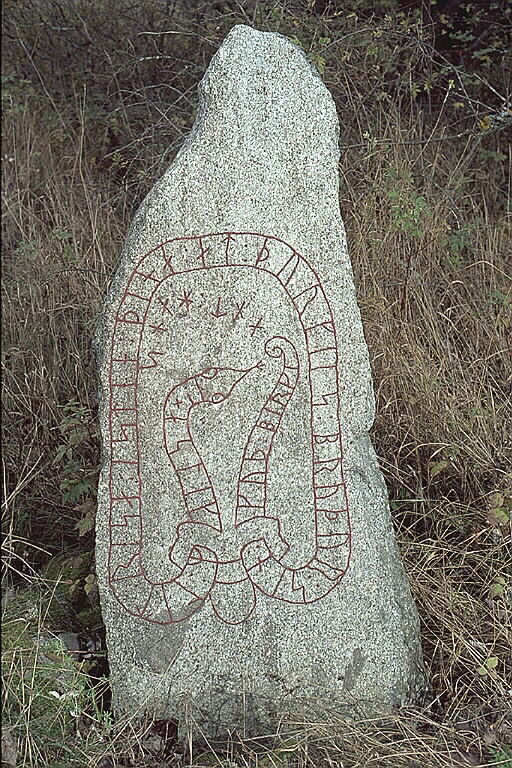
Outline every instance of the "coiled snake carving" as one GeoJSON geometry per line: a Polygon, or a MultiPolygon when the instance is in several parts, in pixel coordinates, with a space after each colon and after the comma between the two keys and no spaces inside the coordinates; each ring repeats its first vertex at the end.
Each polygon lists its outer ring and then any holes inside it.
{"type": "Polygon", "coordinates": [[[146,254],[131,272],[115,315],[109,370],[110,461],[108,470],[110,498],[108,577],[110,586],[121,605],[132,615],[159,625],[186,620],[208,602],[220,620],[238,625],[254,612],[258,593],[284,602],[307,605],[321,599],[338,586],[348,567],[350,555],[350,530],[346,490],[343,477],[336,333],[332,312],[316,271],[292,247],[277,238],[260,234],[227,232],[169,240],[146,254]],[[280,521],[267,511],[267,481],[273,443],[299,380],[299,359],[293,343],[283,336],[274,336],[265,343],[265,355],[279,361],[280,372],[245,442],[238,476],[234,525],[228,530],[224,528],[213,483],[192,436],[190,418],[194,409],[218,404],[236,395],[237,387],[246,376],[257,376],[263,364],[261,360],[248,368],[208,368],[183,379],[166,393],[162,408],[162,433],[166,454],[179,485],[187,518],[178,524],[168,549],[172,576],[164,581],[153,580],[145,569],[142,557],[144,504],[141,471],[139,410],[137,400],[140,371],[156,366],[155,353],[148,353],[151,364],[142,365],[141,343],[150,326],[148,314],[160,286],[175,275],[230,267],[247,267],[274,276],[293,305],[303,331],[308,363],[314,538],[306,563],[295,565],[280,521]]]}

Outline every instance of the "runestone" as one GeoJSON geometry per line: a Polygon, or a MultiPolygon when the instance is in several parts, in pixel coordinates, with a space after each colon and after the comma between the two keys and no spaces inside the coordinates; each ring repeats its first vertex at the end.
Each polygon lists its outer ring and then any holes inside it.
{"type": "Polygon", "coordinates": [[[331,96],[300,50],[283,37],[235,26],[212,61],[200,87],[200,108],[194,129],[168,171],[143,202],[136,215],[111,286],[96,339],[101,387],[102,466],[97,514],[97,564],[116,710],[131,715],[175,719],[211,739],[236,729],[255,735],[274,724],[280,711],[323,699],[350,713],[371,713],[415,700],[425,686],[417,617],[394,539],[384,483],[367,433],[375,413],[370,371],[338,204],[338,122],[331,96]]]}

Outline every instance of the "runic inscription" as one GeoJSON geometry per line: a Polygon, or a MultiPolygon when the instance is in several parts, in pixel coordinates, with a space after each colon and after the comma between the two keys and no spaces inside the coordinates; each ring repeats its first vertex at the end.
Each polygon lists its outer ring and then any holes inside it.
{"type": "Polygon", "coordinates": [[[244,621],[255,610],[258,592],[279,601],[306,605],[321,599],[338,586],[348,567],[351,541],[346,489],[343,475],[337,340],[332,311],[316,270],[293,248],[278,238],[255,233],[226,232],[169,240],[143,256],[130,275],[116,311],[111,347],[109,383],[110,469],[110,513],[109,584],[117,600],[132,615],[149,622],[167,624],[185,620],[208,601],[220,620],[234,624],[244,621]],[[173,576],[165,581],[154,580],[146,570],[142,559],[144,492],[142,481],[138,398],[141,376],[152,376],[164,355],[175,312],[187,320],[202,311],[214,322],[235,328],[246,322],[248,334],[264,343],[264,355],[277,362],[278,372],[255,421],[246,436],[237,478],[234,525],[226,530],[219,509],[217,493],[191,429],[193,409],[235,398],[244,377],[261,375],[262,359],[246,368],[222,366],[189,371],[161,397],[161,432],[166,461],[178,484],[186,515],[169,534],[168,550],[173,576]],[[220,294],[204,309],[191,287],[181,287],[174,301],[168,287],[177,276],[236,267],[273,277],[293,309],[300,325],[307,362],[306,375],[309,387],[309,438],[312,460],[312,506],[314,539],[308,561],[296,567],[289,564],[290,545],[283,532],[282,520],[268,509],[268,481],[273,445],[301,374],[299,349],[285,334],[268,333],[264,315],[252,312],[249,299],[242,297],[232,302],[220,294]],[[218,595],[236,588],[244,599],[236,615],[224,613],[218,595]]]}

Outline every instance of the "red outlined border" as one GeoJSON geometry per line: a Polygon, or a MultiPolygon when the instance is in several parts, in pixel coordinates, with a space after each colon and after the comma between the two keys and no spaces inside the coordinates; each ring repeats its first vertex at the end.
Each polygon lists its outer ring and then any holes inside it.
{"type": "MultiPolygon", "coordinates": [[[[269,550],[266,558],[245,570],[255,589],[279,600],[295,604],[309,604],[320,599],[337,587],[348,567],[351,548],[351,533],[345,482],[343,478],[337,338],[333,315],[317,272],[294,248],[279,238],[252,232],[217,232],[203,235],[174,238],[158,245],[142,257],[130,274],[115,314],[109,369],[109,426],[110,448],[109,479],[109,539],[108,570],[109,584],[116,598],[129,614],[157,624],[168,624],[183,620],[198,610],[209,597],[216,582],[218,564],[212,561],[201,561],[210,567],[208,590],[197,592],[187,584],[187,565],[171,581],[155,582],[145,573],[141,558],[143,539],[141,462],[137,393],[140,365],[140,350],[149,309],[155,293],[164,281],[181,274],[233,267],[250,268],[276,277],[296,310],[304,335],[309,367],[310,419],[315,517],[315,555],[305,567],[293,569],[279,564],[274,588],[270,589],[261,584],[251,572],[256,566],[260,572],[264,564],[275,569],[277,561],[269,550]],[[335,398],[337,430],[330,434],[314,434],[314,409],[329,405],[328,398],[335,398]],[[198,244],[200,252],[196,254],[195,265],[174,269],[172,246],[183,243],[198,244]],[[308,599],[305,586],[299,583],[302,577],[316,571],[325,577],[330,568],[328,589],[318,596],[308,599]],[[254,262],[232,260],[230,245],[240,238],[255,238],[254,262]],[[344,497],[343,509],[319,509],[319,489],[335,488],[344,497]],[[334,390],[319,394],[313,385],[312,372],[323,369],[334,370],[334,390]],[[224,263],[208,263],[208,249],[203,242],[221,237],[226,244],[224,263]],[[265,265],[271,256],[270,246],[276,243],[288,249],[290,256],[278,271],[273,271],[265,265]],[[321,327],[332,335],[332,346],[310,350],[307,333],[321,327]],[[132,430],[135,448],[133,459],[115,459],[115,443],[130,443],[127,428],[132,430]],[[308,308],[318,297],[324,314],[316,325],[306,326],[303,318],[308,308]],[[294,296],[289,287],[300,267],[313,282],[294,296]],[[116,364],[134,365],[133,380],[117,382],[114,369],[116,364]],[[340,483],[322,486],[315,481],[315,474],[338,471],[340,483]],[[180,602],[190,597],[187,607],[176,614],[169,603],[173,591],[179,590],[180,602]],[[120,329],[130,330],[136,338],[128,340],[129,351],[125,351],[124,358],[115,357],[117,347],[126,342],[120,329]],[[319,511],[331,522],[344,515],[340,532],[328,532],[328,523],[319,524],[319,511]],[[324,353],[333,359],[327,365],[314,364],[313,356],[324,353]],[[282,583],[291,579],[288,589],[297,593],[291,600],[282,594],[282,583]],[[121,469],[133,473],[123,480],[114,482],[121,469]],[[158,265],[149,272],[143,270],[145,262],[152,265],[156,258],[158,265]],[[164,619],[155,618],[163,605],[168,616],[164,619]],[[321,452],[331,446],[335,455],[326,457],[321,452]],[[344,554],[344,567],[338,560],[342,549],[344,554]],[[124,514],[114,509],[125,504],[124,514]],[[136,537],[129,532],[135,527],[136,537]],[[126,548],[124,557],[117,557],[126,548]],[[324,402],[314,402],[320,396],[324,402]]],[[[228,621],[215,610],[221,620],[235,624],[239,621],[228,621]]]]}

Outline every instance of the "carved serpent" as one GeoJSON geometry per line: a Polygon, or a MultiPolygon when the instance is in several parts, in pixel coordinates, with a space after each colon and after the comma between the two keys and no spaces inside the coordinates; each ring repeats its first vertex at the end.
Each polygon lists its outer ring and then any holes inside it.
{"type": "Polygon", "coordinates": [[[221,620],[236,624],[248,618],[256,603],[256,590],[272,598],[296,604],[308,604],[320,599],[337,587],[347,569],[350,552],[350,531],[343,473],[339,409],[336,334],[331,310],[315,270],[292,248],[276,238],[250,233],[220,233],[196,238],[179,238],[159,246],[140,260],[130,277],[115,318],[110,369],[110,430],[111,434],[109,583],[120,603],[133,615],[154,623],[166,624],[186,619],[208,600],[221,620]],[[168,554],[175,573],[171,579],[155,583],[145,572],[141,555],[143,541],[137,393],[139,371],[156,366],[155,354],[147,353],[153,364],[142,365],[140,349],[150,306],[160,285],[176,274],[231,266],[248,266],[275,276],[292,302],[303,329],[308,359],[315,532],[312,557],[298,568],[287,564],[288,545],[278,520],[266,513],[266,493],[269,461],[273,441],[295,389],[299,373],[298,356],[292,344],[283,337],[272,337],[265,346],[266,355],[281,359],[282,370],[249,435],[244,447],[237,486],[237,500],[233,530],[224,531],[214,488],[191,436],[189,418],[195,406],[218,403],[231,396],[242,378],[259,370],[261,362],[248,369],[208,369],[181,381],[166,396],[163,411],[164,446],[178,480],[189,519],[179,524],[168,554]],[[133,369],[133,381],[126,382],[126,372],[133,369]]]}

